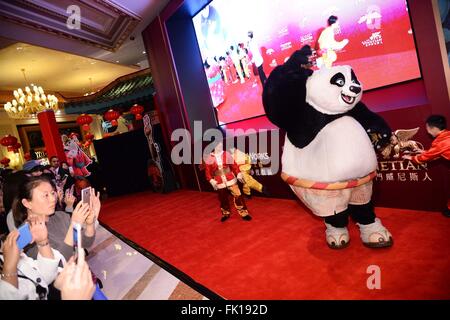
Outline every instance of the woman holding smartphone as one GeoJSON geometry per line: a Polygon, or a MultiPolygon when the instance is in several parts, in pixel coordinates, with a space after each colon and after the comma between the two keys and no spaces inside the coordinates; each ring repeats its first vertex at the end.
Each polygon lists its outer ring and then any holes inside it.
{"type": "MultiPolygon", "coordinates": [[[[19,187],[18,193],[13,205],[13,214],[16,227],[20,225],[27,220],[37,217],[43,218],[46,222],[48,231],[48,239],[51,246],[60,252],[67,262],[73,254],[73,225],[78,223],[84,227],[82,233],[82,242],[84,247],[90,247],[93,243],[95,239],[95,223],[98,217],[101,205],[99,198],[99,193],[95,194],[95,190],[91,189],[90,203],[86,204],[79,202],[75,208],[71,216],[61,211],[55,211],[57,196],[54,185],[50,179],[45,176],[40,176],[36,177],[28,177],[19,187]]],[[[32,258],[36,258],[39,249],[34,244],[25,253],[32,258]]]]}

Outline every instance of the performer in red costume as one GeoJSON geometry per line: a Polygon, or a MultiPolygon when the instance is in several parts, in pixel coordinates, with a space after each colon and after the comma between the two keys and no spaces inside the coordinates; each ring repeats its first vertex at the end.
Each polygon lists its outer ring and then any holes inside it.
{"type": "Polygon", "coordinates": [[[244,200],[238,187],[237,180],[242,181],[243,177],[232,155],[228,152],[223,150],[223,145],[221,141],[215,148],[213,152],[209,155],[205,162],[205,172],[206,178],[218,193],[222,215],[221,221],[223,222],[229,218],[231,214],[230,206],[228,197],[230,192],[233,197],[233,202],[236,209],[242,218],[248,221],[252,219],[248,211],[244,200]]]}
{"type": "Polygon", "coordinates": [[[73,176],[81,176],[86,177],[90,175],[90,173],[86,167],[93,162],[81,149],[78,145],[78,140],[76,136],[72,136],[71,139],[64,135],[62,138],[63,140],[65,152],[66,154],[67,162],[71,169],[70,171],[73,176]]]}
{"type": "MultiPolygon", "coordinates": [[[[450,131],[447,130],[446,120],[444,116],[438,115],[431,115],[426,121],[426,130],[434,139],[431,145],[430,149],[423,151],[421,154],[413,156],[408,155],[404,155],[402,159],[407,159],[419,164],[437,159],[441,157],[447,160],[450,160],[450,131]]],[[[450,218],[450,201],[448,201],[447,208],[443,211],[443,215],[450,218]]]]}

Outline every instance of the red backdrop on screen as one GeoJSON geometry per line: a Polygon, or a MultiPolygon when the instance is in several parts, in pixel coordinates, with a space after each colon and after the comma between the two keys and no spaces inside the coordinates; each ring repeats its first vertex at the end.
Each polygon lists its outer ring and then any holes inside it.
{"type": "Polygon", "coordinates": [[[200,50],[205,63],[205,73],[208,79],[213,103],[217,110],[219,122],[226,123],[264,114],[261,98],[262,86],[257,72],[253,72],[249,61],[253,55],[248,44],[247,32],[251,30],[263,60],[263,69],[267,77],[276,66],[281,64],[296,50],[307,44],[316,47],[319,34],[327,25],[327,20],[330,15],[337,15],[339,26],[335,33],[336,42],[348,39],[348,44],[341,50],[337,51],[337,59],[333,65],[346,64],[351,65],[366,90],[421,77],[407,7],[405,0],[355,0],[299,1],[277,0],[214,0],[193,18],[200,50]],[[249,57],[239,60],[243,78],[238,77],[240,72],[231,59],[222,62],[220,57],[227,57],[227,50],[231,53],[230,46],[239,47],[239,43],[243,52],[246,48],[249,57]],[[248,74],[244,69],[248,62],[248,74]],[[226,72],[228,80],[224,77],[226,72]]]}

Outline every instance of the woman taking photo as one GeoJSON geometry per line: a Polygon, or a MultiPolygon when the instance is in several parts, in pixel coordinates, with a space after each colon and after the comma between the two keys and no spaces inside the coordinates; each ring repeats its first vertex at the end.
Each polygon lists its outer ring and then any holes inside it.
{"type": "MultiPolygon", "coordinates": [[[[62,254],[67,262],[73,254],[73,224],[79,224],[83,226],[82,237],[82,243],[85,248],[90,247],[93,243],[95,239],[95,223],[98,217],[101,206],[98,193],[91,189],[90,204],[79,202],[75,208],[71,216],[61,211],[55,211],[55,207],[57,202],[57,195],[55,187],[50,179],[45,176],[37,176],[33,177],[28,177],[19,187],[18,193],[13,205],[13,212],[16,228],[26,221],[38,217],[43,218],[46,223],[48,231],[48,237],[51,247],[57,250],[62,254]]],[[[26,254],[34,259],[37,257],[38,249],[36,245],[32,245],[26,250],[26,254]]]]}

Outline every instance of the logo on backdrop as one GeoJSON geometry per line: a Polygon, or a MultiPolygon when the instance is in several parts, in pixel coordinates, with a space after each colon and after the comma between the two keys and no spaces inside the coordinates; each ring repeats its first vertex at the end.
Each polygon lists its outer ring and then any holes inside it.
{"type": "Polygon", "coordinates": [[[401,155],[413,155],[421,153],[424,149],[423,145],[419,142],[411,139],[416,135],[419,130],[419,127],[411,129],[399,129],[392,133],[390,140],[390,144],[382,151],[378,164],[376,181],[399,182],[428,182],[433,180],[428,173],[427,164],[416,164],[409,160],[403,160],[401,155]]]}
{"type": "Polygon", "coordinates": [[[369,39],[362,41],[362,43],[365,47],[369,47],[373,46],[382,45],[383,43],[383,39],[380,31],[373,33],[372,34],[369,39]]]}
{"type": "Polygon", "coordinates": [[[171,159],[175,165],[184,164],[196,164],[200,165],[204,163],[220,142],[224,142],[223,150],[232,150],[234,147],[249,155],[252,164],[257,164],[252,168],[255,175],[272,175],[277,173],[279,169],[280,152],[279,139],[279,132],[274,130],[269,131],[265,130],[257,131],[253,129],[244,130],[240,129],[234,130],[226,129],[225,135],[220,129],[208,129],[203,132],[201,121],[194,121],[194,135],[192,136],[189,130],[179,128],[173,131],[171,138],[171,142],[179,142],[172,148],[171,159]],[[203,148],[205,142],[210,143],[203,148]]]}
{"type": "Polygon", "coordinates": [[[380,7],[375,5],[372,5],[367,8],[367,12],[365,15],[361,16],[359,20],[358,19],[358,24],[361,24],[365,22],[368,29],[370,30],[381,29],[381,21],[382,17],[381,13],[381,9],[380,7]]]}
{"type": "Polygon", "coordinates": [[[312,43],[314,40],[314,38],[312,33],[307,33],[309,34],[304,34],[306,35],[301,36],[300,41],[302,46],[308,44],[312,43]]]}

